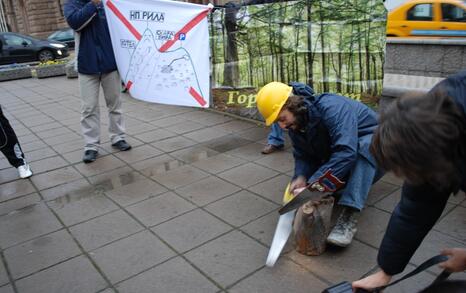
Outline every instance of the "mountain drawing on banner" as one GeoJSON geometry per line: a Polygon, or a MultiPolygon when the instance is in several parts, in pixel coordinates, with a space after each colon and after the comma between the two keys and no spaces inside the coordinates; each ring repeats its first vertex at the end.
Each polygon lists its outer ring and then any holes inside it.
{"type": "Polygon", "coordinates": [[[207,16],[212,9],[211,5],[204,5],[162,0],[105,0],[106,17],[108,24],[118,69],[129,93],[134,98],[145,101],[165,104],[208,108],[209,104],[210,86],[209,40],[207,16]]]}
{"type": "Polygon", "coordinates": [[[192,60],[188,51],[182,47],[169,51],[161,52],[156,43],[155,37],[151,29],[147,28],[144,32],[141,39],[137,44],[133,54],[130,60],[129,68],[126,74],[125,81],[131,81],[132,89],[140,89],[145,92],[168,90],[172,93],[173,98],[180,96],[187,92],[194,91],[202,97],[203,96],[192,60]]]}

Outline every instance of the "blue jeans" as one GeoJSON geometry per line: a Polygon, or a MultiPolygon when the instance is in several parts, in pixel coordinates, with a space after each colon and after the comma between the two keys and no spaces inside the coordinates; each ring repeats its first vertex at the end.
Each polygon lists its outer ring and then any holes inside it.
{"type": "Polygon", "coordinates": [[[284,145],[284,141],[283,130],[279,127],[278,123],[273,123],[271,126],[271,130],[268,136],[268,144],[276,146],[282,146],[284,145]]]}
{"type": "Polygon", "coordinates": [[[353,168],[350,173],[349,178],[343,191],[340,199],[337,204],[347,206],[360,210],[363,209],[368,196],[368,194],[373,184],[377,182],[385,173],[381,170],[377,169],[372,163],[362,156],[358,155],[357,160],[353,168]]]}

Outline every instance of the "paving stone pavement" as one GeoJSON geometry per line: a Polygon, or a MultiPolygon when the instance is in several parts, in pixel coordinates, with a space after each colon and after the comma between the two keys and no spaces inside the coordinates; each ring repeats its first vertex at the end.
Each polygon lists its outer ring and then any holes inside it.
{"type": "MultiPolygon", "coordinates": [[[[87,165],[81,162],[83,144],[79,128],[80,106],[77,81],[59,77],[40,80],[28,79],[0,83],[0,104],[15,129],[35,176],[26,180],[19,180],[15,169],[1,156],[0,165],[0,292],[94,293],[129,292],[321,292],[325,287],[343,280],[354,280],[374,270],[378,248],[390,215],[400,196],[400,181],[388,174],[372,188],[367,207],[362,213],[358,233],[353,244],[348,249],[330,249],[320,257],[300,256],[289,243],[274,269],[265,267],[265,260],[278,217],[278,210],[284,189],[292,174],[293,162],[289,141],[285,151],[265,156],[260,154],[268,130],[256,124],[209,111],[141,102],[124,95],[124,107],[128,138],[134,149],[128,152],[119,152],[111,148],[108,136],[105,102],[101,99],[102,147],[97,161],[87,165]]],[[[466,203],[464,194],[451,198],[442,217],[413,259],[410,268],[447,246],[465,246],[466,203]]],[[[429,283],[438,271],[436,267],[420,276],[386,292],[414,292],[429,283]]]]}

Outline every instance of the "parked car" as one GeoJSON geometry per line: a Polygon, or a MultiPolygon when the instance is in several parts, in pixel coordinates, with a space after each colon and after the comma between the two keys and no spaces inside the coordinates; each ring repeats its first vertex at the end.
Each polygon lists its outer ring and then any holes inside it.
{"type": "Polygon", "coordinates": [[[387,22],[387,36],[398,37],[466,37],[466,1],[462,0],[412,0],[403,4],[389,12],[387,22]]]}
{"type": "Polygon", "coordinates": [[[26,62],[39,61],[43,62],[63,58],[69,56],[67,44],[61,43],[62,42],[41,40],[28,36],[16,33],[4,32],[0,34],[0,64],[8,64],[26,62]]]}
{"type": "Polygon", "coordinates": [[[67,44],[69,48],[74,48],[75,46],[74,31],[70,28],[66,28],[53,32],[47,39],[50,41],[57,41],[62,42],[67,44]]]}

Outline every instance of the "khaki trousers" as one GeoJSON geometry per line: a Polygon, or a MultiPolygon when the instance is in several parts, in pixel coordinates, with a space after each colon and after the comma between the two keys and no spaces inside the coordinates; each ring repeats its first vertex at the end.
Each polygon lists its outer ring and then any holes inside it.
{"type": "Polygon", "coordinates": [[[100,119],[99,96],[100,84],[102,87],[108,111],[109,119],[109,130],[110,140],[112,144],[124,139],[125,135],[124,123],[122,115],[122,105],[120,93],[121,91],[121,81],[117,70],[109,73],[98,75],[93,75],[79,74],[79,82],[82,105],[81,110],[81,126],[85,144],[85,150],[97,150],[100,144],[100,119]]]}

